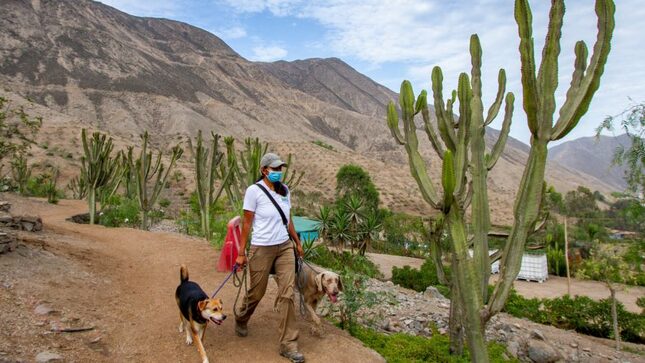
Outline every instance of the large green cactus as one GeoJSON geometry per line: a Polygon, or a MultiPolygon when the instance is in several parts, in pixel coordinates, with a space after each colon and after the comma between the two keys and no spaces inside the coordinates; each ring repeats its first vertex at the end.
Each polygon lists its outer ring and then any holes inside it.
{"type": "Polygon", "coordinates": [[[614,28],[615,5],[613,0],[595,0],[595,11],[598,18],[598,32],[590,62],[587,66],[587,48],[583,40],[575,44],[575,61],[571,84],[566,94],[566,99],[559,112],[559,116],[554,125],[555,93],[558,83],[558,58],[560,51],[561,31],[565,9],[564,0],[553,0],[549,16],[548,32],[542,54],[542,60],[537,75],[534,55],[532,31],[532,14],[527,0],[515,0],[515,15],[520,38],[521,76],[523,92],[523,104],[531,134],[531,148],[514,206],[514,223],[507,241],[502,252],[500,267],[500,281],[497,285],[487,308],[482,315],[487,320],[502,309],[510,291],[513,282],[520,270],[521,258],[528,234],[533,230],[538,218],[542,196],[548,143],[563,138],[575,127],[588,108],[594,94],[599,86],[600,80],[610,49],[610,43],[614,28]]]}
{"type": "Polygon", "coordinates": [[[553,125],[555,106],[554,94],[557,84],[557,61],[564,8],[563,0],[552,0],[549,28],[539,72],[536,77],[531,30],[531,14],[527,0],[516,0],[515,11],[521,41],[520,46],[524,107],[532,135],[531,150],[515,202],[514,213],[515,221],[502,253],[500,280],[487,307],[483,306],[490,267],[487,236],[490,224],[486,179],[488,171],[495,165],[504,147],[508,134],[513,111],[514,96],[511,92],[506,95],[505,117],[499,139],[487,155],[484,139],[485,127],[498,115],[505,92],[505,75],[502,69],[499,74],[499,91],[485,118],[481,98],[481,48],[476,35],[471,37],[470,48],[472,65],[471,78],[462,73],[459,78],[458,89],[444,104],[442,89],[443,75],[438,67],[433,68],[432,81],[435,112],[437,119],[437,133],[430,121],[425,91],[421,92],[415,103],[414,94],[408,81],[403,82],[399,98],[404,134],[398,129],[399,117],[393,102],[388,107],[388,125],[395,139],[406,147],[411,171],[425,200],[434,208],[442,212],[452,237],[453,287],[459,308],[450,311],[461,311],[461,318],[473,361],[488,362],[483,336],[483,328],[486,322],[503,307],[513,282],[518,273],[527,236],[534,228],[537,221],[542,194],[548,142],[562,138],[573,128],[587,109],[598,84],[606,61],[614,25],[614,3],[610,0],[596,0],[599,32],[590,65],[586,65],[587,51],[583,42],[576,44],[576,61],[572,82],[557,122],[553,125]],[[439,196],[427,173],[426,165],[419,152],[414,114],[422,114],[428,137],[433,148],[443,160],[442,182],[443,196],[439,196]],[[470,201],[474,250],[473,259],[468,254],[469,239],[463,215],[470,201]],[[459,100],[459,118],[454,117],[453,105],[459,100]]]}
{"type": "Polygon", "coordinates": [[[121,164],[119,156],[112,157],[111,153],[113,149],[112,138],[107,138],[107,136],[98,132],[93,133],[91,139],[87,138],[86,130],[82,129],[81,136],[84,154],[81,159],[81,177],[85,182],[87,186],[87,192],[90,220],[90,224],[94,224],[96,211],[96,200],[97,192],[106,186],[114,183],[115,178],[120,179],[122,171],[121,164]]]}
{"type": "Polygon", "coordinates": [[[134,171],[137,197],[142,216],[141,228],[145,230],[149,229],[148,220],[148,216],[155,204],[161,192],[174,165],[183,153],[183,149],[179,145],[173,146],[169,164],[167,168],[162,162],[163,152],[160,151],[157,155],[156,161],[153,161],[152,151],[148,151],[148,144],[149,136],[146,130],[141,137],[143,144],[138,158],[134,160],[133,151],[133,147],[128,147],[127,160],[130,170],[134,171]]]}
{"type": "Polygon", "coordinates": [[[189,138],[189,146],[194,157],[196,190],[200,211],[202,231],[207,241],[212,237],[212,232],[210,228],[210,210],[218,200],[222,193],[228,186],[229,180],[235,170],[230,168],[222,175],[220,187],[215,192],[215,182],[219,175],[218,170],[223,161],[224,153],[219,150],[219,140],[221,136],[211,132],[212,139],[210,149],[203,145],[202,133],[199,129],[195,148],[189,138]]]}

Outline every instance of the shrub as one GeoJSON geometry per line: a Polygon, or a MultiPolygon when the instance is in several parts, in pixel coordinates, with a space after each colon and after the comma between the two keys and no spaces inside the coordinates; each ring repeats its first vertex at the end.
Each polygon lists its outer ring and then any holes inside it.
{"type": "Polygon", "coordinates": [[[138,203],[135,199],[130,199],[115,195],[110,198],[103,209],[99,218],[99,224],[109,227],[136,226],[140,225],[140,216],[138,203]]]}
{"type": "MultiPolygon", "coordinates": [[[[613,333],[611,320],[611,302],[609,298],[597,301],[585,296],[577,296],[573,297],[565,296],[553,299],[526,299],[512,291],[505,306],[504,311],[516,317],[525,318],[538,323],[551,325],[562,329],[573,330],[585,334],[605,338],[612,338],[613,333]]],[[[621,303],[618,303],[617,308],[619,328],[621,329],[621,338],[626,341],[643,344],[645,341],[645,316],[626,311],[621,303]]]]}
{"type": "MultiPolygon", "coordinates": [[[[434,262],[428,257],[419,270],[411,268],[410,266],[405,266],[402,268],[393,267],[392,272],[392,282],[406,288],[412,289],[421,292],[425,291],[428,286],[436,286],[440,284],[437,276],[434,262]]],[[[450,272],[449,268],[443,267],[449,279],[450,272]]]]}
{"type": "Polygon", "coordinates": [[[170,206],[171,202],[169,199],[165,198],[164,198],[159,201],[159,206],[162,208],[168,208],[170,206]]]}
{"type": "Polygon", "coordinates": [[[334,151],[334,147],[320,140],[314,140],[316,141],[312,141],[312,143],[319,146],[329,150],[334,151]]]}
{"type": "Polygon", "coordinates": [[[334,271],[343,271],[347,270],[358,274],[362,274],[369,277],[376,278],[381,277],[381,274],[377,266],[365,256],[353,255],[346,251],[340,252],[333,251],[326,247],[318,248],[316,255],[312,256],[311,262],[334,271]]]}

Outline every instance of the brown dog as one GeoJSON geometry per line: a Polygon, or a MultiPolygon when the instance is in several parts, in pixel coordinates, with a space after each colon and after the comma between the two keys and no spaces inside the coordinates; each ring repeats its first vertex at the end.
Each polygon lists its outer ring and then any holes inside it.
{"type": "MultiPolygon", "coordinates": [[[[304,305],[308,312],[314,324],[311,330],[311,334],[321,336],[323,333],[320,317],[316,314],[316,309],[318,304],[326,294],[332,303],[336,303],[339,292],[343,291],[342,281],[337,273],[329,271],[316,272],[309,264],[304,263],[301,270],[296,277],[296,285],[303,297],[304,301],[304,305]]],[[[277,310],[278,297],[274,303],[274,310],[277,310]]]]}
{"type": "Polygon", "coordinates": [[[203,363],[208,363],[209,361],[203,346],[203,339],[207,323],[211,321],[219,326],[226,317],[222,312],[222,303],[220,299],[209,298],[199,285],[189,280],[188,271],[183,264],[180,269],[180,284],[177,288],[175,293],[176,301],[180,311],[179,315],[180,317],[179,332],[182,333],[186,329],[186,344],[190,345],[195,341],[203,363]]]}

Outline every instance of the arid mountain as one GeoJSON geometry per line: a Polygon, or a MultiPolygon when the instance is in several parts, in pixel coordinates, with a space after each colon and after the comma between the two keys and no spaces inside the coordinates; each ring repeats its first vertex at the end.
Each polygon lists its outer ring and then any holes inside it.
{"type": "Polygon", "coordinates": [[[387,88],[366,77],[338,58],[329,58],[327,59],[313,59],[299,60],[291,62],[281,61],[260,64],[268,72],[292,86],[323,101],[351,111],[380,118],[385,118],[387,105],[389,101],[398,99],[398,95],[387,88]]]}
{"type": "MultiPolygon", "coordinates": [[[[397,210],[422,213],[429,212],[408,172],[407,157],[403,148],[395,144],[385,124],[385,106],[396,94],[361,74],[339,59],[312,59],[290,62],[259,63],[246,60],[215,36],[201,29],[176,21],[131,16],[108,6],[88,0],[14,0],[0,2],[0,77],[6,97],[19,104],[32,100],[31,111],[45,118],[42,139],[51,146],[45,154],[51,153],[52,145],[73,155],[78,153],[78,128],[85,127],[109,132],[122,144],[137,142],[137,136],[145,130],[150,132],[155,145],[162,148],[196,134],[199,129],[233,136],[239,139],[254,136],[271,142],[274,150],[295,153],[295,167],[307,172],[302,189],[333,194],[335,173],[340,165],[349,162],[361,164],[372,174],[387,206],[397,210]],[[327,150],[311,143],[317,140],[330,144],[335,150],[327,150]]],[[[491,203],[497,223],[508,223],[511,217],[512,200],[527,156],[527,146],[510,138],[505,153],[491,174],[491,203]]],[[[611,190],[611,186],[593,177],[552,164],[548,173],[549,182],[564,192],[582,183],[601,191],[611,190]]],[[[423,152],[428,158],[433,176],[439,176],[440,166],[427,144],[425,135],[419,134],[423,152]]],[[[497,132],[491,129],[488,133],[492,138],[497,132]]]]}
{"type": "Polygon", "coordinates": [[[617,148],[621,147],[628,148],[631,144],[629,137],[625,134],[614,137],[606,136],[601,136],[597,139],[594,137],[586,137],[566,142],[551,148],[549,151],[549,161],[554,161],[565,167],[578,170],[595,177],[603,181],[611,186],[617,191],[621,191],[625,189],[627,185],[624,179],[626,167],[612,164],[614,154],[617,148]]]}

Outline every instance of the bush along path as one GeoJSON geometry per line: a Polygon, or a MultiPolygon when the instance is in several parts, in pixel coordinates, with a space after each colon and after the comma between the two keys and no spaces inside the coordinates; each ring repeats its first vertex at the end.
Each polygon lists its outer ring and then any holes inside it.
{"type": "MultiPolygon", "coordinates": [[[[553,362],[558,361],[577,362],[602,361],[639,362],[645,360],[645,345],[626,343],[623,351],[616,351],[611,340],[593,337],[536,323],[501,313],[492,318],[486,329],[486,339],[490,342],[498,342],[507,346],[507,357],[529,362],[553,362]]],[[[356,321],[359,325],[382,333],[395,335],[401,333],[416,336],[432,337],[437,334],[446,334],[448,330],[450,300],[446,298],[435,288],[431,286],[423,293],[403,288],[389,281],[385,282],[369,278],[365,283],[365,292],[370,294],[373,300],[369,307],[365,306],[356,311],[356,321]]],[[[336,321],[340,318],[336,307],[324,300],[318,310],[321,314],[336,321]]]]}

